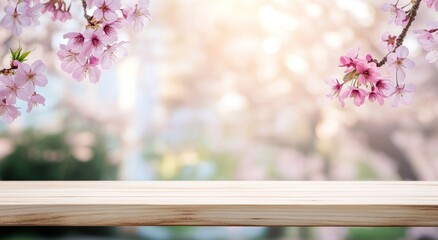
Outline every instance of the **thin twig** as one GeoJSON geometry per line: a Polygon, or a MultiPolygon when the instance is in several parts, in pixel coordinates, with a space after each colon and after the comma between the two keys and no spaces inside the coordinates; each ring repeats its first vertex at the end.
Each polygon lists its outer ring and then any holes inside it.
{"type": "MultiPolygon", "coordinates": [[[[393,52],[395,52],[396,49],[402,45],[405,38],[410,27],[411,27],[412,23],[415,19],[421,2],[423,0],[416,0],[415,4],[412,7],[409,12],[410,16],[409,20],[407,24],[403,29],[399,36],[397,37],[396,44],[395,48],[389,53],[393,52]]],[[[390,54],[388,53],[381,61],[376,60],[378,59],[372,59],[374,60],[372,62],[376,63],[376,66],[379,67],[383,66],[387,61],[387,56],[390,54]]]]}
{"type": "Polygon", "coordinates": [[[10,67],[12,68],[5,68],[0,70],[0,75],[3,75],[8,76],[14,73],[14,70],[18,68],[14,66],[10,67]]]}
{"type": "Polygon", "coordinates": [[[88,15],[87,12],[87,5],[86,0],[81,0],[84,12],[84,17],[89,23],[92,19],[92,16],[88,15]]]}

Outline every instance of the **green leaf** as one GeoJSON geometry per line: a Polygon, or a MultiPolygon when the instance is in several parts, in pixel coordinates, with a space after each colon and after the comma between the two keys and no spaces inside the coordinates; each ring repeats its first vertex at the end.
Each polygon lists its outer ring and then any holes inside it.
{"type": "Polygon", "coordinates": [[[17,60],[21,62],[23,62],[27,60],[27,56],[33,51],[29,51],[22,53],[23,48],[22,48],[20,44],[17,50],[15,50],[15,51],[10,48],[10,50],[12,57],[12,61],[17,60]]]}
{"type": "Polygon", "coordinates": [[[15,52],[11,49],[13,48],[10,48],[10,52],[12,56],[12,59],[16,58],[15,57],[15,52]]]}
{"type": "Polygon", "coordinates": [[[24,60],[31,52],[32,51],[28,51],[26,52],[25,52],[21,55],[24,60]]]}
{"type": "Polygon", "coordinates": [[[20,45],[16,52],[16,56],[18,59],[21,53],[22,49],[21,45],[20,45]]]}
{"type": "Polygon", "coordinates": [[[23,62],[27,60],[26,57],[32,52],[30,51],[26,52],[25,51],[22,55],[17,57],[17,60],[21,62],[23,62]]]}

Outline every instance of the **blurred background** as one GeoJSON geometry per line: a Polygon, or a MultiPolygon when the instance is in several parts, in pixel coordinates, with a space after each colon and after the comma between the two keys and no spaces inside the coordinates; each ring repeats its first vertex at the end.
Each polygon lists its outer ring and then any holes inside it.
{"type": "MultiPolygon", "coordinates": [[[[40,92],[46,97],[46,106],[24,114],[12,124],[0,123],[0,180],[379,180],[438,180],[438,105],[433,103],[438,100],[437,65],[426,63],[422,50],[410,33],[405,41],[417,65],[406,79],[418,85],[412,106],[394,109],[388,106],[380,107],[374,102],[357,109],[351,102],[344,108],[324,95],[329,91],[323,80],[329,77],[342,77],[342,69],[338,68],[338,58],[350,47],[361,47],[361,53],[370,52],[378,59],[387,53],[379,40],[385,29],[397,35],[402,29],[386,25],[386,17],[379,9],[382,1],[338,0],[334,1],[300,0],[208,0],[158,0],[151,3],[152,21],[142,33],[125,32],[121,38],[130,41],[129,54],[110,70],[104,72],[98,84],[78,83],[61,71],[56,53],[66,31],[81,31],[83,24],[79,1],[73,1],[72,9],[77,21],[53,23],[46,15],[37,29],[27,28],[19,39],[25,49],[36,49],[30,56],[31,62],[41,57],[48,67],[49,85],[40,92]]],[[[228,239],[322,239],[425,240],[438,239],[438,228],[337,228],[189,227],[130,227],[100,228],[0,228],[1,239],[228,239]]],[[[9,63],[8,49],[17,47],[18,42],[6,29],[0,29],[2,66],[9,63]]],[[[436,20],[436,12],[422,6],[414,28],[422,28],[428,20],[436,20]]]]}

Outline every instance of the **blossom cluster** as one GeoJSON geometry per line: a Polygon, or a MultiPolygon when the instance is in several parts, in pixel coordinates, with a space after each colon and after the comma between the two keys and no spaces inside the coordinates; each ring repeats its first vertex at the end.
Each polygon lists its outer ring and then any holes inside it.
{"type": "Polygon", "coordinates": [[[5,15],[0,21],[0,26],[6,27],[12,30],[13,35],[17,36],[21,34],[23,27],[27,27],[32,25],[39,25],[39,18],[41,14],[43,9],[43,5],[41,4],[39,0],[9,0],[9,4],[4,8],[5,15]]]}
{"type": "MultiPolygon", "coordinates": [[[[438,60],[438,21],[434,21],[427,24],[427,29],[415,30],[414,31],[415,36],[416,34],[417,40],[420,45],[427,53],[426,58],[427,62],[432,63],[438,60]]],[[[438,2],[437,0],[435,5],[438,9],[438,2]]]]}
{"type": "Polygon", "coordinates": [[[101,73],[101,69],[109,69],[118,57],[126,55],[127,51],[124,45],[128,42],[118,40],[119,31],[123,28],[129,25],[133,25],[135,31],[141,31],[149,17],[149,2],[144,0],[140,0],[136,6],[121,8],[121,0],[87,0],[89,10],[94,9],[93,15],[87,16],[88,23],[84,32],[72,32],[64,34],[64,38],[68,40],[67,44],[61,44],[58,56],[61,61],[61,68],[66,72],[70,74],[78,81],[88,78],[91,82],[95,83],[99,81],[101,73]]]}
{"type": "Polygon", "coordinates": [[[410,94],[416,90],[416,86],[410,83],[406,84],[399,84],[399,82],[403,82],[406,76],[405,70],[411,69],[415,66],[414,62],[407,58],[409,52],[406,47],[401,46],[388,55],[388,69],[395,74],[396,80],[395,86],[387,76],[382,76],[375,62],[374,63],[370,54],[363,58],[359,57],[358,50],[351,50],[344,56],[340,57],[340,66],[345,68],[345,75],[341,83],[336,79],[330,79],[326,80],[327,84],[331,87],[331,92],[327,95],[337,97],[343,107],[345,105],[345,100],[351,98],[356,106],[361,106],[368,99],[371,103],[376,101],[382,106],[386,98],[392,98],[392,106],[396,107],[399,102],[406,104],[410,104],[410,94]],[[351,86],[344,86],[346,84],[351,86]]]}
{"type": "MultiPolygon", "coordinates": [[[[98,82],[101,74],[101,69],[108,69],[115,61],[117,57],[126,55],[127,51],[125,47],[126,42],[118,40],[119,31],[126,26],[133,25],[135,31],[141,31],[150,17],[148,0],[139,0],[135,5],[122,7],[122,0],[81,0],[84,8],[84,15],[87,21],[84,32],[71,32],[64,35],[64,38],[68,39],[67,44],[62,44],[58,53],[61,63],[61,68],[66,72],[72,75],[74,79],[80,81],[87,77],[94,83],[98,82]],[[93,11],[93,15],[88,15],[86,11],[93,11]]],[[[52,13],[52,20],[66,21],[71,18],[70,10],[71,6],[71,1],[68,5],[64,0],[48,0],[42,3],[38,0],[9,0],[9,4],[4,9],[6,15],[0,20],[0,25],[7,28],[11,28],[14,35],[20,35],[23,27],[29,26],[33,23],[37,25],[41,14],[48,12],[52,13]]]]}
{"type": "Polygon", "coordinates": [[[25,58],[31,53],[29,52],[21,53],[21,47],[16,51],[11,51],[11,55],[12,53],[10,68],[0,70],[0,115],[9,123],[21,115],[17,106],[17,99],[27,102],[27,111],[30,112],[34,106],[40,105],[44,105],[45,101],[44,97],[36,92],[36,87],[45,87],[48,81],[44,74],[45,66],[41,60],[37,60],[30,65],[24,62],[28,59],[25,58]]]}
{"type": "MultiPolygon", "coordinates": [[[[377,102],[382,106],[387,99],[391,102],[391,107],[397,107],[399,103],[409,105],[411,102],[412,93],[416,91],[416,86],[412,83],[405,83],[407,71],[413,69],[415,64],[412,60],[408,58],[409,49],[402,44],[416,16],[422,0],[410,0],[407,4],[403,4],[398,0],[394,3],[384,3],[380,9],[388,15],[388,24],[392,23],[403,28],[399,35],[395,35],[388,32],[384,33],[381,38],[382,45],[387,53],[380,62],[369,53],[360,58],[358,50],[349,50],[345,55],[340,57],[340,67],[344,68],[345,75],[341,81],[337,79],[327,79],[326,82],[330,88],[329,96],[337,98],[343,107],[347,99],[351,99],[356,106],[362,106],[366,100],[373,102],[377,102]],[[383,73],[380,67],[386,65],[386,71],[383,73]]],[[[430,63],[435,62],[438,58],[438,22],[430,22],[426,29],[412,31],[416,36],[419,43],[427,53],[426,60],[430,63]]],[[[438,0],[425,0],[427,7],[432,8],[438,11],[438,0]]]]}
{"type": "MultiPolygon", "coordinates": [[[[61,62],[61,69],[70,74],[75,80],[80,81],[87,78],[94,83],[99,81],[102,69],[109,69],[117,58],[127,54],[126,41],[119,40],[119,33],[124,28],[132,26],[135,32],[141,31],[150,19],[149,0],[138,0],[134,5],[122,6],[122,0],[5,0],[4,16],[0,18],[0,26],[11,30],[14,36],[21,35],[23,28],[40,24],[39,18],[44,14],[51,14],[52,21],[59,21],[63,22],[72,19],[71,11],[72,3],[82,7],[86,23],[83,31],[65,33],[66,44],[61,44],[57,54],[61,62]],[[91,16],[87,12],[92,12],[91,16]]],[[[10,122],[20,115],[19,109],[16,105],[17,99],[28,102],[28,112],[36,105],[44,104],[45,98],[35,92],[35,86],[44,87],[47,83],[47,79],[44,74],[44,65],[41,60],[37,60],[31,65],[24,63],[25,59],[30,52],[21,53],[21,47],[16,51],[11,51],[11,58],[10,67],[0,70],[0,115],[10,122]]]]}
{"type": "Polygon", "coordinates": [[[51,19],[54,21],[59,21],[64,22],[73,18],[70,12],[71,5],[71,1],[68,5],[64,0],[50,0],[44,3],[44,7],[42,13],[45,13],[50,12],[52,15],[51,19]]]}

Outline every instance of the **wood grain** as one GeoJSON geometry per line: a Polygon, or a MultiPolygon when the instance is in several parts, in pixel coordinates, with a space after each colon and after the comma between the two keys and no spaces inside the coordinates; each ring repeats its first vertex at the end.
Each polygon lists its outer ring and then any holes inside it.
{"type": "Polygon", "coordinates": [[[49,182],[0,182],[0,226],[106,226],[151,225],[159,226],[172,225],[215,226],[438,226],[438,182],[317,182],[223,181],[207,182],[197,181],[109,182],[105,181],[49,182]]]}

